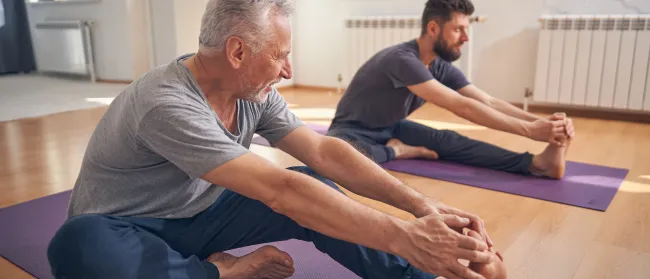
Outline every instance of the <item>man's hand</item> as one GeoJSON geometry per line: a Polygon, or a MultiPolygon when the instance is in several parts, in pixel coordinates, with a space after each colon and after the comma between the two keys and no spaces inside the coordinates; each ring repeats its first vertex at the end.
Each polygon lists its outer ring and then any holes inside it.
{"type": "Polygon", "coordinates": [[[556,115],[551,118],[547,119],[540,119],[532,122],[528,122],[527,128],[528,132],[528,137],[534,140],[548,142],[559,146],[563,146],[564,144],[560,139],[566,136],[566,132],[567,120],[563,118],[558,120],[556,115]]]}
{"type": "Polygon", "coordinates": [[[429,198],[426,198],[423,204],[412,213],[416,218],[420,218],[428,215],[435,214],[447,214],[456,215],[463,218],[467,218],[470,222],[467,226],[459,227],[453,227],[451,228],[458,232],[462,234],[463,228],[468,228],[477,232],[481,235],[482,239],[487,243],[489,247],[493,247],[493,243],[486,230],[484,223],[482,219],[475,215],[444,204],[429,198]]]}
{"type": "Polygon", "coordinates": [[[469,220],[455,215],[434,213],[409,222],[404,227],[404,231],[391,245],[391,249],[394,253],[403,257],[410,263],[423,271],[450,279],[484,279],[486,278],[458,262],[459,259],[485,264],[490,264],[494,259],[485,242],[454,231],[451,227],[465,227],[471,224],[469,220]]]}
{"type": "Polygon", "coordinates": [[[566,136],[567,136],[571,139],[573,139],[575,135],[574,127],[573,124],[572,119],[568,118],[565,113],[555,113],[551,115],[546,118],[550,121],[564,120],[566,121],[565,132],[566,136]]]}

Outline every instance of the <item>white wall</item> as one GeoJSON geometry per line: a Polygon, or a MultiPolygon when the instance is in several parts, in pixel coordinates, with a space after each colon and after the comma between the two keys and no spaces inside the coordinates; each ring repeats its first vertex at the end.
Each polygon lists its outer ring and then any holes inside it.
{"type": "MultiPolygon", "coordinates": [[[[623,14],[650,13],[650,1],[646,0],[475,0],[476,14],[488,16],[488,22],[474,25],[472,72],[473,82],[491,94],[509,101],[522,102],[525,87],[533,87],[537,42],[538,17],[543,14],[551,13],[592,14],[623,14]]],[[[401,15],[420,15],[426,0],[298,0],[296,20],[296,62],[296,84],[333,87],[337,86],[336,75],[344,70],[343,66],[345,37],[343,19],[349,16],[401,15]]]]}
{"type": "Polygon", "coordinates": [[[153,45],[152,47],[154,54],[154,66],[159,66],[171,62],[176,56],[176,34],[174,10],[174,0],[155,0],[150,2],[151,16],[151,29],[153,45]]]}
{"type": "Polygon", "coordinates": [[[180,55],[188,53],[193,53],[197,51],[199,46],[199,38],[201,22],[201,19],[205,10],[205,7],[208,1],[206,0],[174,0],[177,42],[176,40],[177,50],[177,54],[180,55]]]}
{"type": "MultiPolygon", "coordinates": [[[[78,3],[62,3],[28,4],[28,13],[32,31],[36,23],[48,20],[91,20],[95,22],[93,29],[93,41],[95,53],[96,74],[99,79],[131,81],[135,79],[153,67],[164,65],[180,55],[196,52],[198,48],[198,39],[200,31],[200,24],[207,0],[102,0],[98,2],[78,3]]],[[[283,80],[278,86],[292,85],[295,78],[290,80],[283,80]]],[[[294,30],[297,21],[292,18],[294,30]]],[[[294,62],[294,54],[289,58],[294,62]]]]}
{"type": "Polygon", "coordinates": [[[147,42],[143,36],[147,31],[142,21],[144,8],[140,0],[104,0],[99,2],[79,3],[28,4],[27,9],[31,27],[33,32],[35,24],[47,20],[93,20],[95,23],[93,27],[93,39],[97,77],[101,79],[118,80],[133,80],[148,68],[148,53],[147,42]]]}
{"type": "Polygon", "coordinates": [[[563,0],[536,0],[532,1],[510,0],[481,0],[476,3],[478,13],[487,15],[489,19],[486,23],[477,25],[474,31],[474,63],[473,67],[474,81],[477,85],[494,94],[509,101],[522,102],[525,87],[533,88],[535,71],[539,24],[536,18],[543,14],[627,14],[650,13],[650,1],[644,0],[563,0]],[[506,6],[518,12],[510,13],[501,11],[506,6]]]}
{"type": "Polygon", "coordinates": [[[132,79],[136,79],[145,73],[150,69],[150,61],[153,57],[151,54],[151,45],[150,26],[149,11],[146,9],[149,9],[148,2],[141,0],[127,0],[127,16],[126,20],[129,24],[128,31],[131,50],[132,67],[133,71],[132,75],[132,79]]]}
{"type": "Polygon", "coordinates": [[[152,26],[152,31],[154,35],[155,65],[160,66],[168,63],[179,56],[184,54],[196,52],[198,48],[198,38],[200,31],[200,23],[205,7],[207,0],[194,0],[190,1],[176,0],[151,0],[152,26]]]}

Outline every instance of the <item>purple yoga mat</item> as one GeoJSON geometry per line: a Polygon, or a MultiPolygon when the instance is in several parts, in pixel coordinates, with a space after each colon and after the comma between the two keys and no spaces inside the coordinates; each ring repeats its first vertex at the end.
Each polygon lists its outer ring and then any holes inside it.
{"type": "Polygon", "coordinates": [[[47,246],[57,230],[66,219],[67,207],[71,192],[67,191],[8,207],[0,209],[0,245],[0,255],[37,278],[46,279],[53,278],[50,271],[49,263],[46,256],[47,246]]]}
{"type": "MultiPolygon", "coordinates": [[[[597,210],[606,211],[628,173],[629,169],[614,168],[583,163],[567,161],[564,179],[558,180],[532,176],[521,175],[441,161],[419,160],[396,160],[382,164],[384,168],[395,171],[492,190],[575,206],[597,210]]],[[[326,134],[327,126],[310,124],[311,128],[322,134],[326,134]]],[[[259,144],[268,146],[268,142],[259,141],[259,144]]]]}
{"type": "MultiPolygon", "coordinates": [[[[58,229],[63,223],[66,217],[67,207],[71,191],[61,193],[48,196],[20,204],[0,209],[0,255],[32,275],[41,279],[53,279],[46,254],[48,244],[58,229]]],[[[323,279],[345,278],[356,279],[360,278],[339,264],[323,253],[317,250],[311,243],[296,240],[282,241],[263,245],[273,245],[291,255],[294,260],[295,274],[290,278],[323,279]]],[[[238,248],[229,252],[237,256],[247,254],[262,245],[238,248]]]]}
{"type": "Polygon", "coordinates": [[[603,211],[607,209],[627,174],[628,170],[567,161],[564,179],[559,180],[539,177],[521,175],[441,161],[409,160],[396,160],[382,164],[384,168],[391,170],[462,184],[549,201],[603,211]]]}
{"type": "Polygon", "coordinates": [[[302,279],[359,279],[360,277],[342,266],[326,254],[321,252],[311,243],[298,240],[290,240],[288,241],[276,242],[267,244],[263,244],[245,247],[229,251],[232,255],[239,256],[247,254],[264,245],[272,245],[290,254],[294,262],[295,272],[291,278],[302,279]]]}

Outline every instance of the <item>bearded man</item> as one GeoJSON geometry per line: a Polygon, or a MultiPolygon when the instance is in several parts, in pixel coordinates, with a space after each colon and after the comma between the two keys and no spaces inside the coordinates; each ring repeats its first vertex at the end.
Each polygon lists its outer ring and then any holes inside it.
{"type": "Polygon", "coordinates": [[[572,121],[560,112],[544,118],[524,111],[504,101],[493,97],[470,83],[462,72],[451,63],[461,57],[461,48],[468,40],[468,30],[474,7],[470,0],[428,0],[422,15],[422,29],[420,37],[382,50],[369,59],[356,73],[337,107],[336,113],[327,134],[348,141],[376,162],[381,163],[396,159],[422,158],[447,160],[458,163],[527,175],[539,175],[558,179],[563,177],[565,166],[565,154],[574,132],[572,121]],[[550,142],[541,154],[518,153],[464,136],[450,130],[437,130],[405,119],[426,102],[430,102],[463,118],[486,127],[519,135],[539,141],[550,142]]]}

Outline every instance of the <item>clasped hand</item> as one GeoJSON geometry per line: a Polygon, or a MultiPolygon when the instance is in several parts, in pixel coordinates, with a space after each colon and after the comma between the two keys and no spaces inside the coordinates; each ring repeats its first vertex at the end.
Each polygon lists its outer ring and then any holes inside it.
{"type": "Polygon", "coordinates": [[[543,141],[562,146],[564,146],[567,138],[572,139],[575,135],[575,133],[572,120],[563,113],[555,113],[546,118],[537,120],[529,123],[529,137],[534,140],[543,141]]]}
{"type": "Polygon", "coordinates": [[[476,216],[432,200],[427,200],[424,206],[413,214],[418,218],[409,222],[406,229],[406,234],[395,244],[397,253],[403,257],[410,263],[423,271],[450,279],[486,279],[481,275],[475,272],[457,261],[461,259],[475,263],[488,264],[493,261],[493,254],[488,251],[488,247],[493,244],[487,233],[482,220],[476,216]],[[475,239],[462,233],[465,227],[479,232],[484,240],[475,239]]]}

